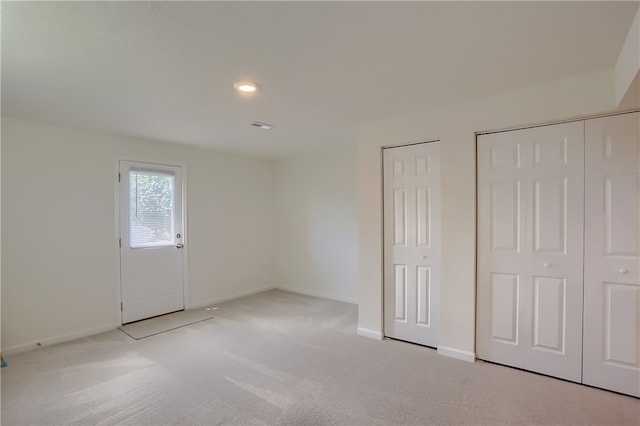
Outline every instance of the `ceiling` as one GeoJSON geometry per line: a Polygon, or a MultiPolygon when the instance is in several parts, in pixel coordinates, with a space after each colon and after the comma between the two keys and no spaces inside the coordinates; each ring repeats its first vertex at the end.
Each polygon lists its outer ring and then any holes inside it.
{"type": "Polygon", "coordinates": [[[338,146],[352,142],[355,124],[431,108],[543,81],[614,66],[639,2],[154,2],[1,2],[2,46],[2,115],[274,158],[338,146]],[[254,80],[262,86],[254,96],[240,96],[232,87],[237,80],[254,80]],[[249,126],[254,119],[277,126],[268,132],[249,126]]]}

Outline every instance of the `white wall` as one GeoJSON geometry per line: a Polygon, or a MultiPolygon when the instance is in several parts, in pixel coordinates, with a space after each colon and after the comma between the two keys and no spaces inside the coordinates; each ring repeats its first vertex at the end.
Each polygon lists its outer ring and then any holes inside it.
{"type": "Polygon", "coordinates": [[[277,272],[276,285],[283,289],[355,303],[358,290],[357,275],[358,253],[355,166],[355,148],[348,148],[278,160],[276,164],[277,242],[277,272]]]}
{"type": "Polygon", "coordinates": [[[512,91],[495,96],[404,116],[367,123],[358,129],[357,139],[359,251],[360,255],[359,296],[359,333],[371,336],[382,334],[382,242],[381,187],[381,146],[417,141],[441,139],[442,199],[442,260],[440,352],[465,359],[474,359],[475,344],[475,131],[499,129],[599,113],[614,109],[615,104],[614,73],[612,68],[512,91]]]}
{"type": "MultiPolygon", "coordinates": [[[[2,343],[2,317],[1,300],[2,278],[1,280],[2,274],[2,270],[1,266],[2,262],[1,251],[1,244],[0,247],[0,353],[2,348],[1,341],[2,343]]],[[[1,172],[1,165],[2,139],[0,136],[0,240],[1,242],[2,235],[1,228],[2,230],[1,222],[2,224],[1,215],[2,210],[1,205],[2,196],[1,198],[1,177],[2,173],[1,172]]]]}
{"type": "Polygon", "coordinates": [[[274,165],[272,161],[209,151],[201,149],[70,129],[3,117],[2,122],[2,351],[28,349],[38,342],[45,344],[112,328],[118,324],[116,297],[117,262],[115,212],[115,171],[117,159],[123,157],[181,162],[186,165],[188,188],[188,284],[190,292],[190,305],[201,305],[273,286],[274,165]]]}
{"type": "Polygon", "coordinates": [[[638,9],[617,60],[615,68],[616,100],[618,105],[624,107],[631,107],[640,104],[640,9],[638,9]]]}

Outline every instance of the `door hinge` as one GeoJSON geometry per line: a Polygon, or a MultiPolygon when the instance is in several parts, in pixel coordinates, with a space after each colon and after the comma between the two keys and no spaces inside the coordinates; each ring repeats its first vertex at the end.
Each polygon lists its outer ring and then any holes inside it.
{"type": "Polygon", "coordinates": [[[119,246],[121,249],[121,238],[119,238],[119,246]]]}
{"type": "Polygon", "coordinates": [[[121,180],[121,174],[119,171],[118,176],[118,182],[122,181],[121,180]]]}
{"type": "Polygon", "coordinates": [[[123,312],[123,304],[121,301],[121,312],[123,312]]]}

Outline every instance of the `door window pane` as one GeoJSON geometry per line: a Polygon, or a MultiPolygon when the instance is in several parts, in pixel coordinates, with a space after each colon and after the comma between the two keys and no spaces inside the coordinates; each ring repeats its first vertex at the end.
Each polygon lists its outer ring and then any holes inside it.
{"type": "Polygon", "coordinates": [[[136,248],[169,245],[174,244],[174,224],[173,220],[175,204],[174,198],[175,177],[171,174],[153,171],[130,170],[129,175],[130,217],[130,248],[136,248]]]}

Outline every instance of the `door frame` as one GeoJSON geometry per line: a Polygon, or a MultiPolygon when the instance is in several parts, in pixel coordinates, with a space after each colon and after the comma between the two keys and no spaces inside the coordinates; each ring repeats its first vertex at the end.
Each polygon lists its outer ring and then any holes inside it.
{"type": "MultiPolygon", "coordinates": [[[[381,274],[381,284],[380,288],[381,296],[381,332],[380,339],[388,339],[385,328],[386,321],[385,314],[385,267],[386,263],[385,250],[385,225],[384,202],[385,198],[384,183],[384,150],[386,149],[399,148],[430,143],[441,142],[440,138],[426,140],[413,142],[384,145],[380,147],[380,192],[381,196],[380,207],[382,221],[380,230],[382,243],[381,246],[381,257],[382,261],[381,274]]],[[[440,264],[437,266],[441,268],[442,262],[440,257],[440,264]]]]}
{"type": "Polygon", "coordinates": [[[120,231],[120,191],[119,184],[120,162],[125,161],[150,164],[158,166],[180,167],[182,171],[182,200],[183,242],[184,246],[182,250],[183,256],[183,291],[184,309],[187,310],[191,307],[189,296],[188,273],[188,255],[189,245],[188,236],[187,187],[187,168],[185,163],[165,160],[156,160],[140,157],[122,156],[116,158],[114,162],[114,188],[115,222],[114,236],[115,264],[115,301],[114,310],[117,320],[116,322],[120,327],[123,323],[121,305],[122,301],[121,282],[121,268],[120,231]]]}

